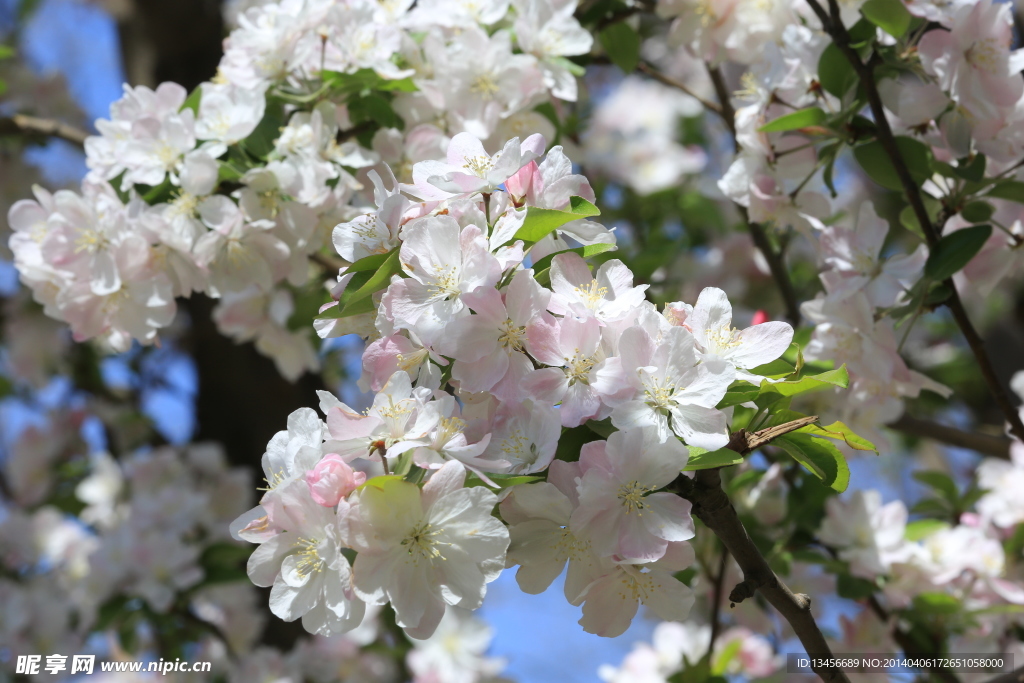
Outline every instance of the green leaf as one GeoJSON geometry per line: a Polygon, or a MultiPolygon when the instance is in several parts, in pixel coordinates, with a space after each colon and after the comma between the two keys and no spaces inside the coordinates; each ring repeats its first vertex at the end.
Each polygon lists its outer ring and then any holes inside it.
{"type": "Polygon", "coordinates": [[[971,202],[964,206],[960,213],[963,218],[972,223],[983,223],[990,220],[995,211],[995,207],[991,204],[984,201],[979,200],[971,202]]]}
{"type": "Polygon", "coordinates": [[[986,197],[1003,199],[1020,203],[1024,203],[1024,182],[1015,180],[1005,180],[998,183],[985,195],[986,197]]]}
{"type": "MultiPolygon", "coordinates": [[[[859,164],[874,181],[887,189],[899,191],[904,188],[889,157],[880,141],[876,140],[854,147],[854,156],[859,164]]],[[[908,137],[902,136],[896,138],[896,145],[913,181],[919,185],[931,176],[931,153],[929,148],[918,140],[908,137]]]]}
{"type": "Polygon", "coordinates": [[[789,433],[776,438],[772,443],[781,448],[829,487],[839,492],[845,491],[849,483],[850,473],[844,456],[835,446],[824,440],[800,433],[789,433]]]}
{"type": "Polygon", "coordinates": [[[834,43],[829,43],[819,59],[818,68],[818,78],[821,85],[826,91],[841,99],[858,83],[858,77],[851,64],[834,43]]]}
{"type": "Polygon", "coordinates": [[[220,160],[218,171],[218,182],[234,182],[240,180],[244,173],[229,163],[220,160]]]}
{"type": "Polygon", "coordinates": [[[787,397],[827,388],[831,386],[843,388],[847,388],[849,381],[849,375],[845,364],[838,368],[815,375],[810,375],[794,380],[771,383],[766,380],[761,383],[761,394],[777,393],[787,397]]]}
{"type": "Polygon", "coordinates": [[[724,448],[713,451],[707,451],[698,447],[688,446],[689,456],[686,466],[682,468],[684,472],[731,466],[743,462],[743,456],[729,449],[724,448]]]}
{"type": "Polygon", "coordinates": [[[950,277],[967,265],[970,261],[980,250],[991,235],[992,229],[990,225],[979,225],[957,230],[943,237],[932,251],[925,265],[925,275],[934,280],[941,281],[950,277]]]}
{"type": "Polygon", "coordinates": [[[390,101],[380,94],[376,93],[370,93],[348,101],[348,112],[353,125],[371,121],[384,128],[404,129],[404,121],[394,110],[390,101]]]}
{"type": "MultiPolygon", "coordinates": [[[[902,225],[908,230],[916,235],[923,241],[927,241],[925,230],[920,225],[913,207],[907,205],[901,212],[899,217],[902,225]]],[[[941,203],[937,200],[929,196],[924,196],[923,199],[927,215],[932,223],[934,223],[942,207],[941,203]]]]}
{"type": "Polygon", "coordinates": [[[949,523],[935,519],[920,519],[908,523],[905,528],[904,536],[907,541],[914,542],[918,541],[950,527],[949,523]]]}
{"type": "Polygon", "coordinates": [[[268,102],[263,118],[250,135],[241,142],[245,150],[253,156],[261,159],[266,157],[274,148],[274,144],[280,133],[280,129],[284,125],[285,119],[284,110],[280,102],[268,102]]]}
{"type": "Polygon", "coordinates": [[[599,41],[607,53],[610,60],[626,74],[633,72],[639,63],[640,55],[640,36],[630,25],[623,21],[619,21],[608,26],[599,32],[599,41]]]}
{"type": "Polygon", "coordinates": [[[871,442],[859,436],[843,423],[837,420],[831,424],[823,426],[816,424],[808,425],[795,431],[821,437],[844,441],[847,445],[856,450],[871,451],[878,453],[877,447],[871,442]]]}
{"type": "MultiPolygon", "coordinates": [[[[501,474],[487,473],[487,477],[493,481],[501,489],[510,488],[514,486],[525,485],[544,480],[543,476],[501,474]]],[[[492,488],[478,476],[476,474],[470,473],[466,480],[465,487],[485,486],[492,488]]]]}
{"type": "Polygon", "coordinates": [[[878,589],[874,582],[862,578],[843,573],[837,576],[836,587],[837,593],[840,597],[848,599],[857,600],[865,599],[872,595],[878,589]]]}
{"type": "Polygon", "coordinates": [[[3,60],[11,58],[15,55],[15,51],[13,47],[8,45],[4,45],[0,44],[0,60],[3,60]]]}
{"type": "Polygon", "coordinates": [[[773,379],[780,379],[788,376],[794,373],[796,369],[794,365],[781,357],[768,363],[749,369],[750,373],[756,375],[773,379]]]}
{"type": "Polygon", "coordinates": [[[983,154],[977,153],[971,158],[959,159],[955,172],[958,177],[974,182],[979,182],[983,179],[987,163],[987,157],[983,154]]]}
{"type": "Polygon", "coordinates": [[[182,105],[179,111],[183,111],[187,109],[190,109],[198,116],[202,94],[201,87],[197,86],[188,96],[182,105]]]}
{"type": "Polygon", "coordinates": [[[339,304],[318,317],[322,319],[333,319],[347,317],[373,310],[372,294],[387,288],[392,276],[401,272],[401,266],[398,247],[386,254],[376,254],[361,259],[350,266],[348,272],[356,272],[339,300],[339,304]]]}
{"type": "Polygon", "coordinates": [[[574,76],[581,77],[585,75],[586,71],[585,67],[582,66],[565,57],[559,56],[545,56],[545,62],[563,67],[567,71],[574,76]]]}
{"type": "Polygon", "coordinates": [[[810,107],[783,115],[760,127],[757,131],[764,132],[780,132],[794,130],[808,127],[818,125],[826,121],[826,115],[824,111],[818,107],[810,107]]]}
{"type": "Polygon", "coordinates": [[[865,18],[894,37],[899,38],[903,36],[909,28],[912,20],[912,16],[900,0],[868,0],[861,7],[861,12],[865,18]]]}
{"type": "Polygon", "coordinates": [[[960,496],[958,487],[951,477],[945,473],[933,470],[925,470],[911,473],[914,479],[934,489],[946,499],[955,505],[959,500],[960,496]]]}
{"type": "Polygon", "coordinates": [[[934,592],[927,592],[919,594],[913,598],[913,607],[915,611],[930,615],[949,615],[958,612],[961,608],[960,602],[953,596],[946,593],[934,592]]]}
{"type": "Polygon", "coordinates": [[[362,93],[367,94],[373,91],[396,92],[416,92],[418,88],[410,77],[395,80],[383,78],[372,69],[365,68],[352,73],[345,73],[326,70],[321,72],[321,76],[326,84],[339,95],[350,96],[362,93]]]}
{"type": "Polygon", "coordinates": [[[584,424],[594,432],[604,438],[608,438],[614,432],[618,431],[611,423],[610,417],[600,421],[594,420],[589,420],[584,424]]]}
{"type": "Polygon", "coordinates": [[[726,393],[722,400],[718,404],[717,408],[722,409],[755,400],[761,392],[760,387],[752,385],[746,382],[735,382],[726,393]]]}
{"type": "Polygon", "coordinates": [[[590,202],[580,197],[574,196],[570,200],[570,207],[569,211],[529,207],[525,221],[516,233],[513,239],[521,239],[532,244],[538,241],[553,231],[565,224],[578,219],[600,215],[600,211],[590,202]]]}
{"type": "Polygon", "coordinates": [[[590,442],[600,440],[602,437],[585,425],[581,425],[573,428],[563,428],[557,446],[556,454],[555,458],[561,460],[569,462],[574,462],[578,461],[582,446],[590,442]]]}

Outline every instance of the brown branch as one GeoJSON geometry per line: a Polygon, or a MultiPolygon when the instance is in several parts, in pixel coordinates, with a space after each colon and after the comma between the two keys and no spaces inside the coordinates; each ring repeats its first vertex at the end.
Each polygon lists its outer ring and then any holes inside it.
{"type": "MultiPolygon", "coordinates": [[[[919,188],[913,179],[899,149],[887,118],[875,80],[872,61],[865,63],[850,43],[850,37],[840,18],[838,6],[835,0],[829,0],[831,16],[817,0],[807,0],[810,6],[821,22],[823,27],[858,75],[869,103],[877,129],[877,138],[893,165],[905,195],[922,229],[930,249],[934,249],[940,240],[943,220],[933,222],[929,216],[919,188]]],[[[973,325],[961,301],[952,278],[947,278],[944,283],[951,293],[946,303],[976,359],[982,375],[991,393],[1010,425],[1010,431],[1018,438],[1024,441],[1024,424],[1008,392],[999,379],[989,357],[983,340],[973,325]]]]}
{"type": "Polygon", "coordinates": [[[1004,437],[975,432],[968,432],[934,422],[904,415],[897,420],[887,425],[891,429],[916,437],[931,439],[952,446],[973,450],[979,453],[1005,459],[1009,458],[1011,440],[1004,437]]]}
{"type": "MultiPolygon", "coordinates": [[[[773,571],[746,531],[722,486],[719,468],[696,471],[692,480],[681,474],[668,489],[691,502],[694,515],[717,536],[742,569],[744,580],[732,590],[729,597],[732,602],[741,602],[759,592],[788,621],[809,655],[831,657],[831,650],[811,612],[811,599],[806,595],[793,593],[773,571]]],[[[752,433],[741,431],[732,435],[728,446],[744,454],[782,434],[790,432],[814,421],[817,417],[810,417],[752,433]]],[[[840,668],[815,667],[814,671],[825,681],[848,683],[849,679],[840,668]]]]}
{"type": "Polygon", "coordinates": [[[701,97],[683,82],[676,79],[660,71],[653,65],[647,61],[641,60],[637,66],[638,70],[664,85],[678,89],[694,99],[698,100],[703,107],[721,117],[723,114],[722,107],[715,103],[701,97]]]}
{"type": "Polygon", "coordinates": [[[711,656],[714,650],[715,643],[721,629],[721,624],[720,615],[723,592],[724,581],[727,571],[729,553],[728,549],[723,546],[721,552],[717,574],[712,579],[712,602],[710,618],[710,625],[711,629],[707,653],[711,656]]]}
{"type": "Polygon", "coordinates": [[[89,133],[56,120],[39,118],[20,114],[16,114],[10,117],[0,117],[0,136],[19,136],[34,141],[42,141],[48,138],[59,138],[82,148],[89,133]]]}
{"type": "Polygon", "coordinates": [[[309,255],[310,260],[320,266],[333,275],[337,275],[339,269],[350,265],[341,259],[330,255],[319,252],[314,252],[309,255]]]}
{"type": "MultiPolygon", "coordinates": [[[[747,208],[737,204],[738,210],[751,235],[756,247],[761,251],[769,267],[770,272],[783,299],[786,311],[786,317],[793,326],[798,326],[801,316],[798,301],[781,251],[776,251],[763,225],[750,221],[747,208]]],[[[732,135],[736,152],[741,151],[735,126],[735,111],[731,103],[728,87],[720,69],[707,64],[707,69],[720,103],[720,116],[732,135]]]]}

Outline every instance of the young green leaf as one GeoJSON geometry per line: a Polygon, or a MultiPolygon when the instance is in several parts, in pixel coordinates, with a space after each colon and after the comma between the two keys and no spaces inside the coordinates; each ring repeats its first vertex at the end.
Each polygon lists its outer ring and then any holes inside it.
{"type": "MultiPolygon", "coordinates": [[[[854,148],[854,156],[859,164],[876,183],[890,190],[902,190],[903,186],[886,150],[877,139],[854,148]]],[[[931,174],[931,163],[932,157],[930,148],[914,138],[902,136],[896,138],[896,146],[914,182],[921,185],[931,174]]]]}
{"type": "Polygon", "coordinates": [[[824,111],[818,107],[810,107],[783,115],[764,125],[757,129],[761,132],[780,132],[800,129],[821,124],[826,121],[826,115],[824,111]]]}
{"type": "Polygon", "coordinates": [[[1015,180],[1003,180],[996,184],[984,197],[1003,199],[1020,203],[1024,203],[1024,182],[1015,180]]]}
{"type": "Polygon", "coordinates": [[[575,220],[600,215],[600,211],[591,203],[583,198],[574,196],[570,200],[570,207],[569,211],[529,207],[526,219],[513,238],[520,239],[532,243],[536,242],[563,225],[575,220]]]}
{"type": "Polygon", "coordinates": [[[931,279],[939,281],[947,279],[966,266],[979,251],[991,235],[992,229],[990,225],[978,225],[954,231],[943,237],[932,251],[925,265],[925,275],[931,279]]]}
{"type": "Polygon", "coordinates": [[[823,426],[816,424],[807,425],[796,431],[830,439],[843,441],[850,447],[856,450],[879,452],[872,442],[858,435],[842,422],[836,421],[831,424],[823,426]]]}
{"type": "Polygon", "coordinates": [[[726,448],[710,451],[696,447],[689,448],[689,457],[686,466],[681,470],[685,472],[729,466],[741,463],[743,460],[743,456],[736,452],[726,448]]]}
{"type": "Polygon", "coordinates": [[[790,433],[778,437],[771,443],[780,447],[826,485],[839,492],[845,491],[849,484],[850,474],[845,458],[839,449],[827,441],[804,434],[790,433]]]}
{"type": "Polygon", "coordinates": [[[910,27],[912,16],[900,0],[868,0],[861,7],[861,12],[864,17],[880,28],[896,38],[902,37],[910,27]]]}
{"type": "Polygon", "coordinates": [[[628,74],[635,70],[639,62],[640,56],[640,38],[636,30],[624,21],[618,21],[604,28],[599,34],[599,40],[607,53],[610,60],[624,72],[628,74]]]}
{"type": "Polygon", "coordinates": [[[834,43],[829,43],[819,59],[818,68],[819,81],[823,89],[841,99],[858,83],[858,78],[850,63],[834,43]]]}
{"type": "Polygon", "coordinates": [[[836,369],[830,370],[814,375],[805,376],[800,379],[771,383],[766,380],[761,383],[761,394],[777,393],[783,396],[793,396],[833,386],[842,388],[846,388],[849,383],[849,375],[845,364],[836,369]]]}

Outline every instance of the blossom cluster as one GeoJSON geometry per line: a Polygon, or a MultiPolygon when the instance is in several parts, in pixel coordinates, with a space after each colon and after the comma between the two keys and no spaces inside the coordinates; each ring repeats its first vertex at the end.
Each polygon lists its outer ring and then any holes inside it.
{"type": "Polygon", "coordinates": [[[272,587],[270,610],[285,620],[299,619],[313,633],[339,633],[358,626],[367,605],[392,604],[398,623],[414,638],[430,636],[448,606],[479,608],[488,583],[507,565],[519,565],[518,582],[530,594],[545,590],[568,563],[567,600],[584,608],[581,623],[587,631],[613,637],[625,630],[641,603],[666,619],[683,619],[693,599],[688,588],[672,576],[693,561],[689,503],[667,490],[689,460],[687,446],[714,451],[728,443],[727,415],[716,407],[736,378],[761,383],[755,369],[787,351],[793,331],[786,323],[767,322],[742,330],[733,327],[731,306],[722,290],[706,289],[693,306],[679,302],[657,311],[620,260],[607,260],[595,271],[564,240],[608,248],[611,233],[568,209],[594,197],[585,178],[575,175],[558,146],[541,159],[545,144],[539,136],[511,141],[491,157],[470,134],[459,134],[450,144],[446,161],[415,164],[406,193],[428,199],[416,202],[379,181],[378,211],[336,228],[333,242],[355,272],[342,271],[334,302],[324,310],[342,317],[321,319],[323,335],[351,329],[347,296],[362,263],[388,254],[398,265],[370,318],[375,338],[364,348],[362,385],[375,393],[371,407],[362,414],[325,392],[319,397],[323,419],[310,409],[297,410],[269,445],[263,463],[269,487],[259,506],[234,523],[236,537],[261,544],[249,562],[250,579],[272,587]],[[575,462],[556,459],[562,431],[605,420],[612,433],[583,445],[575,462]],[[499,500],[489,487],[511,485],[499,505],[501,520],[491,515],[499,500]],[[563,223],[539,229],[536,216],[562,215],[563,223]]]}
{"type": "Polygon", "coordinates": [[[317,270],[309,265],[334,225],[358,215],[367,169],[386,161],[404,182],[414,161],[442,158],[450,136],[465,131],[494,143],[524,132],[554,133],[552,123],[532,109],[545,101],[577,99],[577,68],[565,56],[587,53],[593,41],[573,16],[576,2],[502,1],[468,5],[456,2],[375,4],[314,0],[265,4],[245,10],[227,41],[217,76],[190,95],[176,83],[128,88],[86,143],[87,175],[79,192],[35,190],[36,199],[19,201],[10,209],[11,247],[19,273],[47,314],[70,325],[77,342],[98,337],[120,352],[136,341],[151,345],[174,318],[177,298],[199,292],[221,300],[213,316],[222,332],[238,341],[254,340],[260,351],[274,358],[282,374],[292,379],[320,365],[309,334],[290,322],[300,297],[317,270]]]}

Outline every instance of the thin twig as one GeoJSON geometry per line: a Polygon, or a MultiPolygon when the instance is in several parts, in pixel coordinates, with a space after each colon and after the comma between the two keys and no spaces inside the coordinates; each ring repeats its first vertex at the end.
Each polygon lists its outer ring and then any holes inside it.
{"type": "Polygon", "coordinates": [[[686,84],[658,70],[655,66],[648,62],[642,60],[637,64],[637,69],[657,81],[663,84],[680,90],[697,101],[706,109],[721,117],[723,113],[721,106],[702,97],[695,92],[686,84]]]}
{"type": "Polygon", "coordinates": [[[710,625],[711,629],[708,649],[709,657],[713,652],[715,643],[721,629],[721,625],[720,614],[723,595],[723,589],[728,563],[729,553],[728,549],[723,546],[721,552],[717,574],[712,579],[712,593],[711,597],[712,601],[710,617],[710,625]]]}
{"type": "MultiPolygon", "coordinates": [[[[744,579],[730,592],[729,599],[734,603],[741,602],[759,592],[788,622],[800,640],[808,654],[817,657],[832,657],[831,650],[810,610],[811,600],[807,595],[793,593],[774,572],[745,529],[722,486],[720,472],[718,468],[697,471],[692,480],[682,474],[668,488],[692,503],[694,515],[717,536],[742,569],[744,579]]],[[[731,436],[728,447],[738,453],[745,454],[778,436],[796,430],[818,418],[808,417],[793,422],[752,433],[741,430],[731,436]]],[[[827,683],[837,682],[850,683],[842,669],[818,666],[813,669],[827,683]]]]}
{"type": "Polygon", "coordinates": [[[310,260],[323,268],[327,271],[334,275],[342,268],[350,264],[333,256],[319,252],[314,252],[309,255],[310,260]]]}
{"type": "Polygon", "coordinates": [[[0,136],[19,136],[34,140],[49,138],[58,138],[74,144],[82,148],[89,133],[59,121],[18,114],[8,117],[0,117],[0,136]]]}
{"type": "MultiPolygon", "coordinates": [[[[837,2],[829,0],[831,16],[817,0],[808,0],[808,4],[821,21],[823,28],[832,38],[837,47],[855,70],[863,87],[876,124],[878,140],[893,165],[907,199],[922,229],[930,249],[934,250],[940,239],[945,214],[937,221],[932,221],[927,212],[920,189],[913,179],[899,149],[887,118],[874,76],[872,61],[865,63],[850,43],[850,37],[840,17],[837,2]]],[[[1008,392],[999,379],[989,357],[983,340],[973,325],[960,298],[953,280],[949,278],[944,282],[951,293],[946,303],[976,359],[983,378],[1009,424],[1011,433],[1024,441],[1024,423],[1008,392]]]]}
{"type": "MultiPolygon", "coordinates": [[[[787,318],[792,325],[798,325],[801,317],[798,301],[782,253],[773,246],[764,227],[760,224],[751,221],[746,207],[736,206],[755,244],[765,258],[772,276],[784,301],[787,318]]],[[[720,103],[720,116],[732,135],[736,152],[741,151],[735,126],[735,111],[732,105],[727,84],[720,69],[707,64],[708,72],[720,103]]]]}
{"type": "Polygon", "coordinates": [[[897,420],[887,425],[891,429],[916,437],[931,439],[952,446],[969,449],[987,455],[1004,459],[1009,459],[1011,440],[1007,438],[978,432],[968,432],[931,421],[904,415],[897,420]]]}

